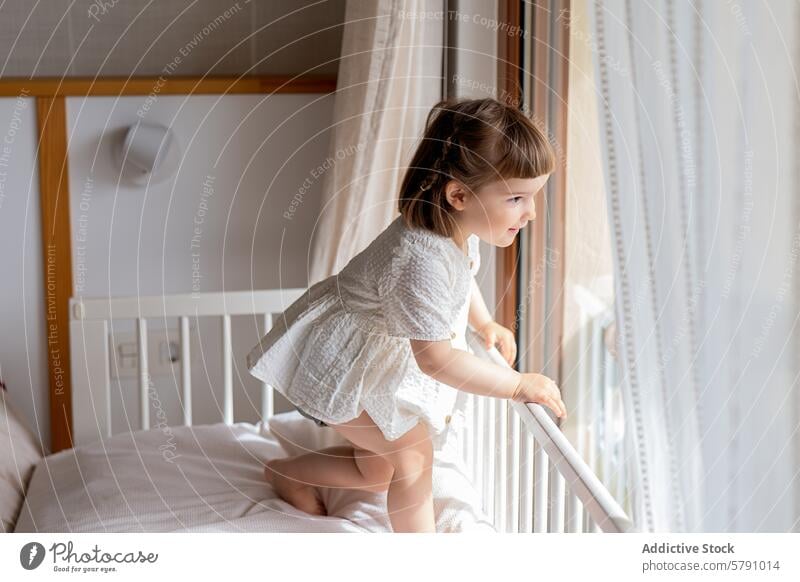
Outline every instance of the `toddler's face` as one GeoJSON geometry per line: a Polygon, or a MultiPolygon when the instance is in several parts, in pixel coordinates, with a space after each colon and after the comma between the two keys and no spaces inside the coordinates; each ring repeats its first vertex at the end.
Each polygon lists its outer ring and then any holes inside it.
{"type": "Polygon", "coordinates": [[[518,178],[495,181],[484,186],[472,195],[466,195],[460,216],[462,227],[476,234],[487,243],[501,247],[506,247],[510,245],[521,228],[536,218],[536,199],[550,176],[545,175],[535,178],[518,178]]]}

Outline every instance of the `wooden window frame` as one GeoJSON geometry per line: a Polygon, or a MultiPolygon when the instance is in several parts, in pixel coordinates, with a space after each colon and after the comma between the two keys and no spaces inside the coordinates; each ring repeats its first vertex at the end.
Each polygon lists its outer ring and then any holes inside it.
{"type": "Polygon", "coordinates": [[[557,163],[545,189],[546,211],[530,230],[530,251],[523,269],[519,269],[522,252],[520,240],[529,240],[520,236],[509,246],[498,251],[496,277],[498,323],[519,331],[518,336],[524,343],[517,352],[525,359],[525,370],[546,374],[559,384],[563,381],[562,362],[562,347],[564,307],[566,189],[566,159],[557,152],[567,152],[568,83],[569,73],[569,20],[570,0],[507,0],[500,3],[499,20],[509,25],[498,32],[498,87],[507,100],[521,105],[538,121],[543,121],[544,129],[556,144],[557,163]],[[529,287],[523,294],[523,273],[544,273],[544,285],[540,288],[529,287]],[[523,31],[511,35],[507,31],[523,31]],[[521,319],[520,313],[528,314],[521,319]]]}

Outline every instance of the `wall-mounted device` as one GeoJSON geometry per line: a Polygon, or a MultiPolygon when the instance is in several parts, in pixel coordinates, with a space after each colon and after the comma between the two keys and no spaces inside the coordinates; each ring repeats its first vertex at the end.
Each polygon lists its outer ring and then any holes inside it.
{"type": "MultiPolygon", "coordinates": [[[[179,375],[181,355],[179,330],[175,327],[166,329],[148,329],[147,340],[148,350],[148,371],[150,376],[154,377],[179,375]]],[[[138,339],[135,332],[117,331],[109,334],[110,352],[109,351],[111,379],[137,378],[139,362],[138,339]]]]}
{"type": "Polygon", "coordinates": [[[165,180],[172,176],[179,163],[180,156],[179,147],[173,131],[169,128],[160,124],[146,123],[141,120],[122,131],[121,136],[115,140],[112,146],[114,160],[121,173],[122,181],[138,186],[144,186],[148,184],[156,184],[165,180]]]}

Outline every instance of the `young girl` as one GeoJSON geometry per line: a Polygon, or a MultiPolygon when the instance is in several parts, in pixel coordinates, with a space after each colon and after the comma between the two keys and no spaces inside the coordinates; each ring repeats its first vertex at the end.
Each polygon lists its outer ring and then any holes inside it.
{"type": "Polygon", "coordinates": [[[524,374],[479,358],[468,351],[464,333],[469,322],[490,346],[497,344],[504,358],[512,364],[517,353],[512,332],[493,321],[474,280],[479,264],[478,239],[499,247],[510,246],[520,229],[535,218],[535,198],[554,168],[554,155],[546,138],[523,113],[492,98],[473,100],[445,100],[435,105],[427,117],[424,136],[404,176],[399,196],[399,216],[364,250],[356,256],[337,274],[315,284],[284,312],[247,358],[251,374],[276,388],[306,416],[336,431],[350,444],[267,463],[265,477],[281,498],[307,513],[326,515],[317,487],[353,488],[386,493],[390,521],[394,532],[435,532],[431,475],[434,451],[445,437],[458,391],[548,405],[561,418],[567,414],[555,382],[540,374],[524,374]]]}

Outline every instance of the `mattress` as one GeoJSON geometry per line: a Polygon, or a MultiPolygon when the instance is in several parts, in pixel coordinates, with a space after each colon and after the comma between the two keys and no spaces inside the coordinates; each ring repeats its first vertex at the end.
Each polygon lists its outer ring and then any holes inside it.
{"type": "MultiPolygon", "coordinates": [[[[103,441],[60,452],[43,458],[34,470],[15,532],[391,532],[386,510],[386,493],[321,488],[329,516],[311,516],[280,500],[263,477],[263,466],[267,460],[344,443],[332,429],[320,427],[294,411],[275,415],[265,424],[242,423],[160,428],[116,435],[103,441]]],[[[486,515],[479,509],[479,497],[452,445],[436,452],[433,473],[434,507],[438,532],[495,531],[486,515]]]]}

